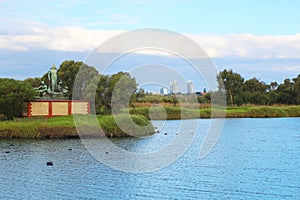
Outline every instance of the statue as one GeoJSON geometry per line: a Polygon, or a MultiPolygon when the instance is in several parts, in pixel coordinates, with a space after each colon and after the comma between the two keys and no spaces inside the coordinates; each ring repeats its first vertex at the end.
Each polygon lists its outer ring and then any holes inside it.
{"type": "Polygon", "coordinates": [[[63,88],[62,86],[63,82],[61,79],[58,83],[59,78],[57,74],[57,70],[54,64],[48,72],[48,76],[49,86],[46,85],[44,81],[42,81],[39,87],[35,88],[39,93],[39,97],[36,97],[36,99],[68,99],[67,95],[68,93],[68,87],[63,88]]]}
{"type": "Polygon", "coordinates": [[[58,91],[62,91],[63,90],[62,85],[63,82],[60,80],[58,84],[57,89],[58,91]]]}
{"type": "Polygon", "coordinates": [[[39,96],[41,97],[45,95],[47,93],[49,93],[48,88],[44,81],[43,80],[38,88],[36,88],[34,89],[38,91],[40,95],[39,96]]]}
{"type": "Polygon", "coordinates": [[[58,80],[57,74],[57,70],[55,66],[53,65],[48,73],[49,86],[51,86],[50,89],[52,93],[56,92],[58,89],[57,79],[58,80]]]}

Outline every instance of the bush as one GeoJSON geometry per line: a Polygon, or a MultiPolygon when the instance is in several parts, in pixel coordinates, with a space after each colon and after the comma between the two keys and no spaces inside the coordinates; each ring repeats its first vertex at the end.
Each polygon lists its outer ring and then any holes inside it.
{"type": "Polygon", "coordinates": [[[22,115],[22,114],[25,110],[26,106],[23,102],[32,100],[36,93],[29,83],[17,80],[5,78],[1,78],[3,79],[0,79],[0,113],[3,114],[6,119],[13,119],[14,117],[18,117],[22,115]]]}

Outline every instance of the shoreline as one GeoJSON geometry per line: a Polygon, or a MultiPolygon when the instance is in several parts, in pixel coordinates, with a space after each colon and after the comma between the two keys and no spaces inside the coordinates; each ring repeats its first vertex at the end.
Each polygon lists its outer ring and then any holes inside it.
{"type": "MultiPolygon", "coordinates": [[[[108,138],[119,137],[132,137],[133,134],[128,135],[121,129],[115,121],[113,115],[96,116],[102,131],[103,132],[99,133],[99,127],[97,123],[93,125],[89,124],[90,116],[86,116],[82,115],[75,127],[74,118],[76,116],[67,116],[48,118],[38,117],[24,118],[20,118],[10,121],[0,121],[0,139],[62,139],[85,138],[108,137],[108,138]],[[79,136],[77,132],[78,129],[85,134],[79,136]]],[[[195,109],[175,107],[150,107],[140,107],[130,108],[131,119],[141,128],[137,130],[136,127],[128,126],[131,122],[122,114],[117,116],[126,127],[130,133],[138,133],[137,137],[149,136],[150,135],[155,134],[155,129],[149,120],[149,110],[151,115],[151,120],[166,120],[201,119],[211,119],[211,108],[205,108],[195,109]],[[166,112],[161,112],[163,108],[166,112]]],[[[226,113],[226,118],[269,118],[292,117],[300,117],[300,106],[244,106],[242,107],[227,107],[225,111],[226,113]]],[[[219,118],[224,116],[224,111],[216,108],[214,118],[219,118]]]]}

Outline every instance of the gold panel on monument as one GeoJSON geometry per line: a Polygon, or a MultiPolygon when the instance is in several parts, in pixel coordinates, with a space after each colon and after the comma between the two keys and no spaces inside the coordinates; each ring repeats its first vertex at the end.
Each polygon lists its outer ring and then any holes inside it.
{"type": "Polygon", "coordinates": [[[52,115],[68,115],[68,102],[52,102],[52,115]]]}
{"type": "Polygon", "coordinates": [[[86,102],[72,102],[72,114],[88,114],[88,103],[86,102]]]}
{"type": "Polygon", "coordinates": [[[45,116],[49,114],[49,103],[47,102],[32,102],[31,105],[31,115],[34,116],[45,116]]]}

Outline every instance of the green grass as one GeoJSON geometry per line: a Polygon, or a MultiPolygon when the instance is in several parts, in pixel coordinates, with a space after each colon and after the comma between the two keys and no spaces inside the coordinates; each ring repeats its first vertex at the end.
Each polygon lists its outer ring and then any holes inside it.
{"type": "Polygon", "coordinates": [[[289,107],[284,107],[282,108],[285,113],[286,111],[286,114],[290,117],[299,117],[300,115],[300,106],[287,106],[289,107]]]}
{"type": "MultiPolygon", "coordinates": [[[[225,110],[227,118],[258,118],[281,117],[300,117],[300,106],[236,106],[234,107],[227,107],[222,109],[220,108],[214,108],[213,117],[220,117],[224,116],[224,110],[225,110]]],[[[136,114],[143,115],[148,118],[155,119],[182,119],[205,118],[211,118],[212,112],[212,108],[203,108],[195,109],[175,107],[167,107],[167,106],[159,110],[164,109],[164,112],[161,111],[156,114],[151,113],[151,111],[156,109],[155,107],[150,109],[149,107],[143,107],[131,108],[130,111],[131,114],[136,114]],[[159,113],[164,113],[160,115],[159,113]]]]}
{"type": "MultiPolygon", "coordinates": [[[[97,116],[96,121],[89,119],[94,116],[81,115],[76,117],[76,127],[74,121],[73,116],[69,116],[48,118],[22,118],[9,121],[0,121],[0,138],[78,138],[78,136],[76,128],[83,131],[88,136],[93,136],[98,131],[99,124],[102,130],[102,134],[111,137],[122,137],[130,135],[133,136],[144,136],[154,133],[154,129],[148,119],[182,119],[205,118],[210,118],[212,113],[211,108],[202,108],[198,109],[175,107],[170,106],[162,107],[158,106],[156,107],[143,107],[131,108],[129,111],[132,117],[128,118],[124,113],[116,116],[117,122],[113,116],[106,115],[102,116],[97,116]]],[[[300,117],[300,106],[242,106],[238,107],[226,107],[226,117],[231,118],[257,118],[280,117],[300,117]]],[[[222,109],[216,109],[214,111],[215,117],[222,117],[222,109]]]]}
{"type": "Polygon", "coordinates": [[[126,115],[120,115],[115,116],[115,117],[110,115],[104,116],[99,116],[98,119],[100,126],[105,134],[108,136],[112,137],[116,136],[119,137],[126,136],[126,134],[133,136],[138,137],[146,136],[154,132],[153,126],[152,126],[147,118],[143,116],[139,115],[130,115],[130,117],[126,115]]]}
{"type": "Polygon", "coordinates": [[[19,118],[14,120],[8,121],[0,121],[0,138],[25,138],[29,139],[34,138],[78,138],[77,130],[82,130],[88,136],[95,136],[98,131],[99,123],[104,136],[105,135],[111,137],[124,137],[129,135],[134,136],[145,136],[154,133],[154,127],[150,123],[148,119],[143,116],[133,115],[129,118],[124,115],[120,115],[116,116],[117,121],[122,124],[126,128],[120,129],[113,116],[97,116],[96,121],[90,119],[96,119],[92,116],[83,116],[76,116],[76,128],[74,121],[73,116],[69,116],[48,118],[19,118]],[[130,119],[136,124],[135,126],[130,123],[130,119]]]}

